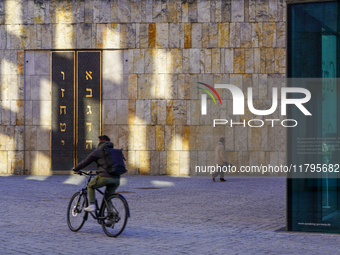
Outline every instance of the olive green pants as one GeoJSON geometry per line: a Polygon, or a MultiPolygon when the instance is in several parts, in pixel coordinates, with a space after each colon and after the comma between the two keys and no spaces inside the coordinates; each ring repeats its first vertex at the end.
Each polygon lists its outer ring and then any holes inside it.
{"type": "Polygon", "coordinates": [[[106,198],[110,196],[115,193],[115,190],[119,187],[120,183],[120,179],[118,178],[102,177],[98,175],[96,175],[89,183],[87,187],[87,189],[89,201],[90,204],[94,204],[96,203],[95,194],[95,189],[100,188],[104,186],[107,186],[106,190],[107,188],[108,193],[104,193],[106,198]]]}

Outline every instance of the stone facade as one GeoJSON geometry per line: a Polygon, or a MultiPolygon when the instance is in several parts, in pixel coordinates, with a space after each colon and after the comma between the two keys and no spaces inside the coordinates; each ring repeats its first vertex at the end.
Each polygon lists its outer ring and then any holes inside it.
{"type": "MultiPolygon", "coordinates": [[[[194,0],[190,1],[174,0],[88,0],[58,1],[9,0],[0,2],[0,77],[1,81],[0,114],[0,174],[51,174],[50,144],[51,118],[50,50],[103,49],[102,90],[102,131],[111,137],[117,148],[123,148],[128,161],[129,172],[133,174],[148,174],[195,175],[195,166],[214,165],[214,148],[221,136],[225,136],[227,140],[226,146],[228,159],[233,165],[285,164],[286,134],[284,127],[277,124],[272,128],[268,122],[261,128],[218,126],[213,128],[212,121],[215,117],[239,121],[254,119],[254,115],[247,109],[243,116],[232,116],[232,96],[227,90],[217,90],[221,97],[223,106],[214,106],[213,100],[208,100],[209,115],[201,115],[200,100],[202,92],[197,89],[197,82],[203,82],[211,85],[220,83],[233,84],[242,89],[245,95],[248,87],[253,87],[254,106],[268,110],[271,105],[271,89],[274,83],[285,77],[285,12],[286,5],[284,0],[194,0]]],[[[270,118],[282,119],[277,110],[270,118]]]]}

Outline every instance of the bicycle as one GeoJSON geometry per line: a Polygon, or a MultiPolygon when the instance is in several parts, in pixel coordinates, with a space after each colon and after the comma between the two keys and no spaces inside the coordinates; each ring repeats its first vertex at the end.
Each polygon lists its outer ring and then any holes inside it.
{"type": "MultiPolygon", "coordinates": [[[[100,208],[98,207],[98,203],[96,199],[96,212],[85,212],[84,209],[88,206],[87,189],[87,185],[96,174],[92,174],[92,171],[84,172],[86,171],[80,171],[76,174],[87,177],[88,179],[84,188],[74,194],[71,198],[68,206],[67,215],[67,220],[68,226],[72,232],[76,232],[80,230],[83,226],[85,222],[88,218],[89,213],[102,227],[106,235],[110,237],[116,237],[120,235],[123,231],[126,226],[127,220],[130,216],[129,206],[125,198],[120,194],[114,194],[107,198],[105,198],[105,194],[100,189],[95,189],[104,196],[103,197],[100,208]]],[[[105,193],[108,191],[105,188],[105,193]]]]}

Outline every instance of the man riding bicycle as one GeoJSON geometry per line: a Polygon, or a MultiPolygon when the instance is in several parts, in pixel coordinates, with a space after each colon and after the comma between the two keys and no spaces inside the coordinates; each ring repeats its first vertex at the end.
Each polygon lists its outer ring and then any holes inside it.
{"type": "Polygon", "coordinates": [[[107,163],[105,157],[104,148],[113,148],[113,143],[111,142],[109,137],[105,135],[100,135],[98,142],[98,148],[91,153],[82,161],[76,165],[73,169],[73,171],[77,172],[87,166],[93,162],[97,162],[97,172],[96,170],[97,175],[92,179],[87,187],[88,196],[90,205],[84,209],[87,212],[95,212],[96,208],[95,189],[106,186],[108,193],[104,194],[108,197],[114,194],[116,189],[120,186],[120,175],[110,174],[106,171],[107,163]]]}

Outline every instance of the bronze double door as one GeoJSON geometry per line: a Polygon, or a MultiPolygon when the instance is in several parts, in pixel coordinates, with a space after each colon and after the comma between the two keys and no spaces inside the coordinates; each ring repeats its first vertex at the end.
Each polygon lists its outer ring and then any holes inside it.
{"type": "MultiPolygon", "coordinates": [[[[52,117],[51,152],[52,171],[60,171],[71,170],[73,166],[86,157],[90,152],[94,150],[97,144],[98,137],[101,133],[101,51],[52,51],[51,56],[52,117]]],[[[94,169],[94,165],[91,164],[87,169],[94,169]]]]}

